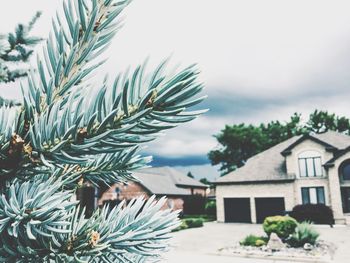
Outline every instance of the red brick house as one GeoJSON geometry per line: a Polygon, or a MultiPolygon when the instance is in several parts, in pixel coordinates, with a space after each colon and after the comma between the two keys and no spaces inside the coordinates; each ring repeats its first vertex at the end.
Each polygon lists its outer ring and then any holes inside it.
{"type": "Polygon", "coordinates": [[[155,195],[158,197],[167,196],[168,200],[167,207],[174,209],[174,210],[183,209],[183,205],[186,197],[197,194],[204,196],[206,196],[207,186],[196,180],[185,175],[173,168],[169,167],[156,167],[139,170],[132,175],[140,181],[138,182],[130,182],[127,184],[123,184],[117,183],[104,192],[98,200],[98,206],[102,205],[105,203],[111,203],[112,205],[118,203],[122,200],[130,200],[135,197],[142,196],[148,197],[155,195]]]}

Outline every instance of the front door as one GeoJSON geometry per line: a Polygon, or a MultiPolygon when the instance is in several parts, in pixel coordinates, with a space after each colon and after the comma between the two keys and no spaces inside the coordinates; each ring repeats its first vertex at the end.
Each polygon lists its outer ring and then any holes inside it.
{"type": "Polygon", "coordinates": [[[350,213],[350,187],[342,187],[341,190],[342,200],[343,208],[343,212],[346,213],[350,213]]]}

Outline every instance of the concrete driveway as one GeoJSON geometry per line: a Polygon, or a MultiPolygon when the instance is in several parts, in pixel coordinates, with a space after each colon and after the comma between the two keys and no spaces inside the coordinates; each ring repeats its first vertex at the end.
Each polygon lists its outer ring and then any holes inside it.
{"type": "MultiPolygon", "coordinates": [[[[285,263],[282,261],[249,259],[232,257],[220,256],[216,255],[217,250],[234,244],[249,234],[263,234],[262,227],[261,225],[248,224],[227,224],[211,222],[212,223],[206,223],[203,228],[191,229],[174,233],[174,237],[171,242],[171,246],[170,251],[165,254],[165,260],[161,262],[174,263],[195,263],[199,262],[226,263],[285,263]]],[[[350,254],[350,227],[341,226],[333,228],[326,226],[317,226],[317,228],[321,234],[320,238],[331,242],[337,245],[338,249],[336,252],[334,262],[337,263],[344,263],[349,262],[350,254]]]]}

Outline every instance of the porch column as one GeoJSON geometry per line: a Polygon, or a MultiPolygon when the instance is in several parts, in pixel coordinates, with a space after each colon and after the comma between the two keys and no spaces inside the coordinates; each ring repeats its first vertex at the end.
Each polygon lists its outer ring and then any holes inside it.
{"type": "Polygon", "coordinates": [[[328,179],[329,185],[329,194],[330,198],[329,202],[333,211],[336,225],[337,224],[341,224],[345,223],[342,205],[341,193],[340,186],[338,171],[337,166],[329,168],[328,172],[329,180],[328,179]]]}
{"type": "Polygon", "coordinates": [[[250,197],[250,202],[251,218],[251,222],[255,224],[257,223],[256,212],[255,200],[254,197],[250,197]]]}

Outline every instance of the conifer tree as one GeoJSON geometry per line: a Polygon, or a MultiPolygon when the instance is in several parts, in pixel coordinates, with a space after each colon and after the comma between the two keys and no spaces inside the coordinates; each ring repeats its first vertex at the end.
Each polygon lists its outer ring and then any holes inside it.
{"type": "Polygon", "coordinates": [[[114,208],[104,207],[98,210],[89,218],[85,218],[84,210],[74,198],[77,188],[87,182],[97,186],[138,179],[132,177],[131,171],[145,166],[151,159],[138,153],[143,144],[156,138],[161,131],[174,127],[180,123],[191,121],[204,111],[185,111],[190,107],[199,103],[206,97],[196,97],[203,87],[197,79],[199,73],[194,65],[172,74],[165,74],[165,61],[152,71],[147,70],[145,64],[136,67],[133,71],[119,74],[111,84],[106,78],[97,88],[88,77],[102,65],[100,55],[107,48],[120,26],[120,14],[131,1],[125,0],[63,0],[63,9],[52,22],[53,29],[43,49],[43,53],[38,55],[37,66],[30,71],[26,82],[22,83],[23,104],[16,107],[0,106],[0,262],[136,262],[153,261],[165,247],[170,232],[179,225],[176,212],[162,209],[166,199],[157,200],[153,197],[148,199],[138,198],[127,204],[122,203],[114,208]]]}
{"type": "Polygon", "coordinates": [[[18,24],[15,29],[15,33],[9,33],[4,35],[0,35],[0,82],[10,82],[14,81],[19,78],[27,75],[27,69],[17,65],[23,62],[26,64],[33,53],[33,49],[42,39],[38,37],[32,36],[31,37],[30,33],[33,27],[41,15],[41,12],[37,12],[31,20],[27,25],[22,24],[18,24]]]}

